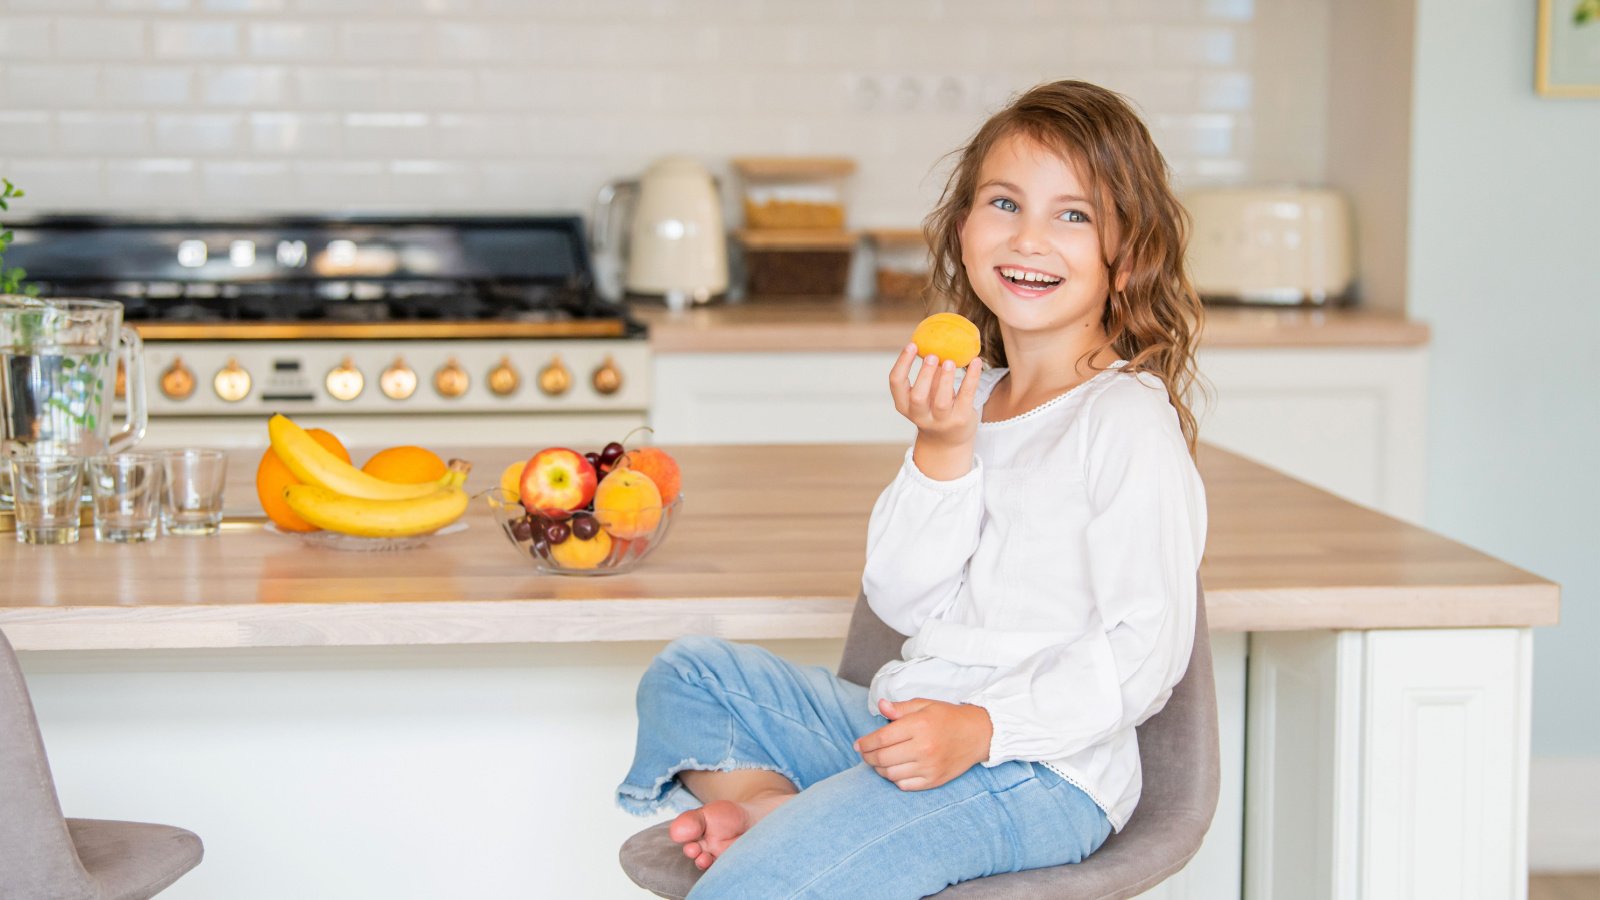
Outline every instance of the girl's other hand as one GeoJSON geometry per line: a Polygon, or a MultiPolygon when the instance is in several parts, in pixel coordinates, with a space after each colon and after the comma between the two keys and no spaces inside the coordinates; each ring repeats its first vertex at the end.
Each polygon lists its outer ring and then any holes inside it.
{"type": "Polygon", "coordinates": [[[853,746],[873,769],[905,791],[932,789],[947,783],[988,758],[993,728],[988,712],[978,706],[916,698],[898,703],[880,699],[878,708],[891,723],[858,739],[853,746]]]}
{"type": "Polygon", "coordinates": [[[979,417],[974,401],[982,369],[982,362],[976,358],[967,366],[959,391],[955,385],[955,366],[932,355],[926,357],[914,383],[910,377],[911,366],[918,356],[915,344],[909,344],[898,357],[890,375],[890,387],[896,409],[919,429],[913,460],[930,479],[952,480],[965,474],[971,467],[971,454],[979,417]]]}

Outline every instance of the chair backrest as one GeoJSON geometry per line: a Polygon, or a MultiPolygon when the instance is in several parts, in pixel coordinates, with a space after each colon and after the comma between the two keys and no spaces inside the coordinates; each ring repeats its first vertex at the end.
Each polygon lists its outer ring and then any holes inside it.
{"type": "MultiPolygon", "coordinates": [[[[1123,834],[1113,836],[1111,843],[1149,825],[1148,814],[1156,810],[1170,824],[1182,819],[1198,825],[1188,855],[1194,853],[1215,810],[1220,786],[1217,711],[1212,661],[1203,590],[1197,588],[1194,642],[1188,667],[1162,710],[1137,728],[1143,780],[1139,807],[1123,834]],[[1140,810],[1148,815],[1141,823],[1140,810]]],[[[854,608],[838,673],[844,679],[865,686],[884,663],[897,657],[906,638],[883,623],[860,596],[854,608]]]]}
{"type": "Polygon", "coordinates": [[[31,700],[12,646],[0,630],[0,812],[0,861],[0,897],[90,898],[96,893],[90,878],[79,859],[58,800],[31,700]]]}

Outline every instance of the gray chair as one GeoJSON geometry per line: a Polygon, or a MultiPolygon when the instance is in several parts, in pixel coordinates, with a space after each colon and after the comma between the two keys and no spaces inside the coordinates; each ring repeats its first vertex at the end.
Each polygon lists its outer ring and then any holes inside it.
{"type": "MultiPolygon", "coordinates": [[[[1188,669],[1163,709],[1137,729],[1144,777],[1141,799],[1127,826],[1082,863],[986,877],[956,884],[935,895],[941,900],[1117,900],[1145,892],[1182,868],[1196,853],[1212,820],[1218,798],[1220,774],[1217,711],[1211,656],[1203,593],[1199,597],[1194,644],[1188,669]]],[[[619,854],[624,871],[638,885],[662,897],[682,900],[701,874],[667,833],[668,823],[661,823],[635,834],[624,843],[619,854]]],[[[866,685],[882,663],[897,657],[905,638],[884,625],[861,598],[857,600],[838,673],[845,680],[866,685]]]]}
{"type": "Polygon", "coordinates": [[[63,818],[30,697],[10,643],[0,631],[0,898],[7,900],[143,900],[159,893],[200,862],[203,850],[200,838],[188,831],[167,825],[63,818]]]}

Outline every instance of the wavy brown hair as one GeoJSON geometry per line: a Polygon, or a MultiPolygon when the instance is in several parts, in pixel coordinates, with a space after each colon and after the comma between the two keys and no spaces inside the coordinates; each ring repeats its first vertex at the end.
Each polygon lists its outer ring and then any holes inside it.
{"type": "Polygon", "coordinates": [[[1188,402],[1191,390],[1198,388],[1194,355],[1203,318],[1201,303],[1187,275],[1184,261],[1189,229],[1188,216],[1170,188],[1168,165],[1140,118],[1119,94],[1086,82],[1066,80],[1035,86],[988,120],[962,149],[939,203],[924,222],[924,231],[933,255],[926,296],[932,306],[954,310],[979,325],[987,363],[1007,365],[997,319],[972,290],[962,259],[959,230],[973,204],[980,168],[991,149],[1004,138],[1022,134],[1072,163],[1092,196],[1098,198],[1096,222],[1112,286],[1102,323],[1108,340],[1090,351],[1087,360],[1109,347],[1128,362],[1127,371],[1148,371],[1162,378],[1192,455],[1196,449],[1197,423],[1188,402]],[[1116,229],[1110,229],[1107,210],[1115,210],[1116,229]]]}

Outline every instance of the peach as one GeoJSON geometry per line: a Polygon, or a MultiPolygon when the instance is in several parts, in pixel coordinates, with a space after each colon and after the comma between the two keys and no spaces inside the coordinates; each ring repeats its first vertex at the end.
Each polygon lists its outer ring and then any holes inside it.
{"type": "Polygon", "coordinates": [[[550,545],[549,554],[552,561],[563,568],[576,569],[590,569],[598,567],[608,556],[612,549],[613,539],[605,530],[599,530],[592,538],[585,540],[573,535],[561,543],[550,545]]]}
{"type": "Polygon", "coordinates": [[[681,482],[681,474],[677,462],[662,449],[654,447],[648,447],[626,452],[627,467],[648,477],[656,486],[660,493],[662,506],[670,505],[680,492],[681,482]]]}
{"type": "Polygon", "coordinates": [[[594,494],[594,515],[605,531],[618,538],[629,539],[653,533],[660,521],[662,504],[660,491],[652,480],[641,473],[628,468],[617,468],[601,480],[594,494]]]}
{"type": "Polygon", "coordinates": [[[508,495],[511,502],[518,502],[520,498],[520,485],[522,473],[526,467],[526,460],[511,463],[501,474],[498,486],[508,495]]]}
{"type": "Polygon", "coordinates": [[[967,365],[982,352],[979,330],[975,324],[961,315],[950,312],[940,312],[927,317],[914,330],[912,339],[921,357],[933,355],[943,360],[949,360],[960,368],[967,365]]]}

